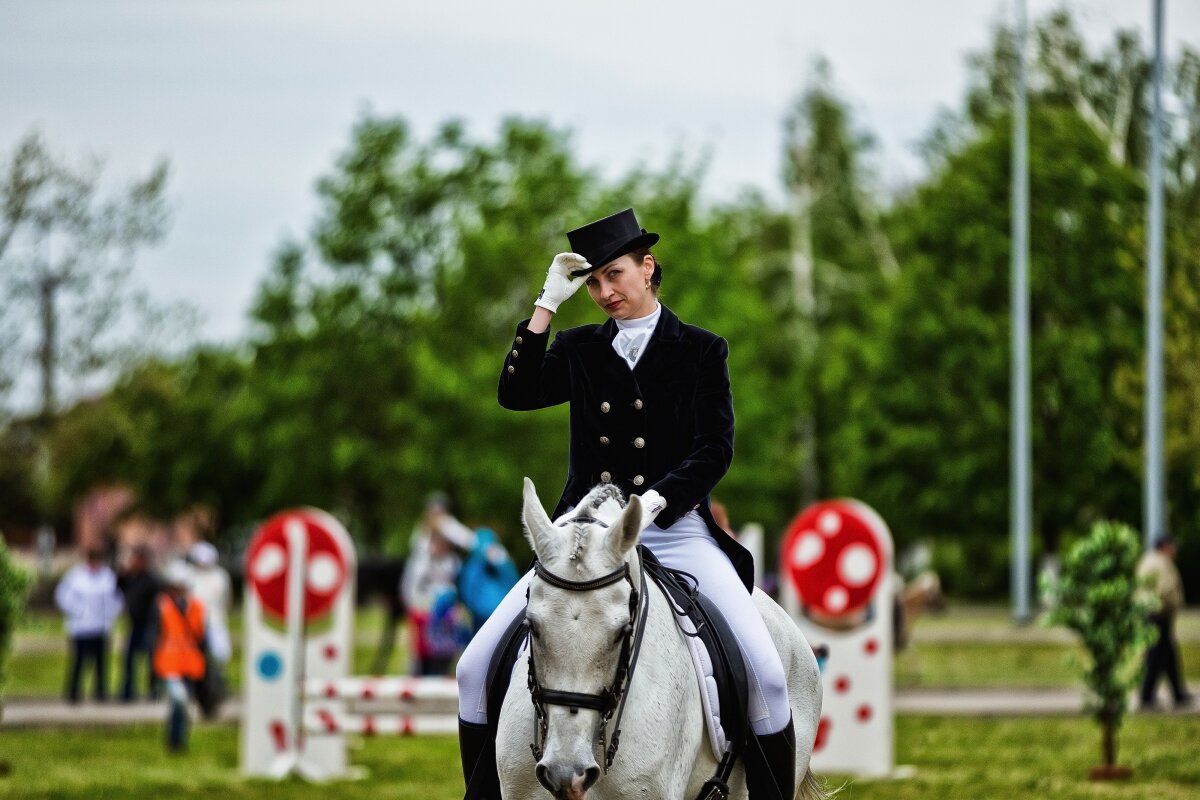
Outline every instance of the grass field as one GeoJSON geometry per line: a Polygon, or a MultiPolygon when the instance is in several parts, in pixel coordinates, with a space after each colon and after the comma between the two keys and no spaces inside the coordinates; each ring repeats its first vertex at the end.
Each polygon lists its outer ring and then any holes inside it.
{"type": "MultiPolygon", "coordinates": [[[[233,726],[205,725],[195,729],[189,754],[169,757],[163,750],[161,726],[108,729],[4,729],[0,736],[0,757],[12,770],[0,779],[0,798],[104,799],[269,798],[273,800],[381,798],[448,800],[462,796],[456,743],[449,738],[357,740],[350,761],[367,769],[366,778],[319,787],[295,780],[278,783],[246,779],[237,772],[237,731],[233,726]]],[[[897,717],[897,763],[916,767],[913,777],[895,781],[855,781],[830,775],[830,784],[844,787],[838,797],[855,800],[975,800],[1043,796],[1062,799],[1118,797],[1124,800],[1179,800],[1200,798],[1200,716],[1140,715],[1129,717],[1121,737],[1121,762],[1134,767],[1134,780],[1120,784],[1094,784],[1086,780],[1087,769],[1097,761],[1100,735],[1086,717],[1004,718],[931,717],[904,715],[897,717]]],[[[1080,685],[1067,657],[1079,649],[1062,631],[1012,627],[1002,609],[973,609],[920,620],[911,647],[895,656],[897,688],[1054,688],[1080,685]]],[[[43,616],[23,622],[9,668],[8,697],[54,697],[62,691],[66,646],[56,618],[43,616]]],[[[1200,688],[1200,615],[1192,614],[1180,624],[1185,670],[1194,688],[1200,688]]],[[[360,613],[354,671],[368,671],[382,622],[378,611],[360,613]]],[[[403,630],[391,663],[396,672],[405,663],[403,630]]],[[[241,672],[236,658],[231,670],[235,683],[241,672]]],[[[114,652],[113,684],[119,675],[114,652]]]]}
{"type": "MultiPolygon", "coordinates": [[[[53,798],[57,800],[144,800],[167,797],[176,800],[218,798],[288,800],[364,799],[448,800],[462,796],[456,743],[449,738],[360,740],[352,754],[352,763],[367,768],[366,778],[321,787],[294,780],[278,783],[243,778],[237,772],[237,730],[227,726],[203,726],[194,731],[190,753],[170,757],[163,752],[159,727],[133,727],[114,730],[10,730],[0,736],[0,756],[11,763],[12,773],[0,779],[0,798],[53,798]]],[[[1125,800],[1193,800],[1200,795],[1200,767],[1195,743],[1200,740],[1200,717],[1131,717],[1122,732],[1121,762],[1134,768],[1133,780],[1118,784],[1094,784],[1085,779],[1087,770],[1096,760],[1099,739],[1094,725],[1082,718],[996,719],[902,716],[897,719],[897,763],[915,767],[915,776],[903,780],[857,781],[831,776],[830,784],[845,786],[838,797],[848,800],[1007,800],[1019,797],[1052,797],[1056,800],[1115,797],[1125,800]]]]}
{"type": "MultiPolygon", "coordinates": [[[[1017,628],[1009,624],[1003,609],[971,609],[921,619],[911,645],[894,659],[895,684],[898,689],[931,688],[1000,688],[1029,689],[1079,686],[1078,671],[1070,665],[1068,656],[1082,652],[1066,632],[1035,627],[1017,628]]],[[[66,637],[54,632],[51,622],[43,617],[25,624],[17,635],[17,645],[9,663],[7,697],[53,697],[61,695],[66,667],[66,637]]],[[[371,668],[383,616],[372,608],[358,614],[353,674],[366,674],[371,668]]],[[[1184,670],[1189,682],[1200,690],[1200,615],[1192,614],[1180,626],[1184,670]]],[[[396,648],[390,663],[393,672],[402,672],[407,661],[403,627],[396,635],[396,648]]],[[[234,690],[239,685],[241,674],[240,653],[236,652],[229,674],[234,690]]],[[[110,677],[114,690],[120,678],[120,655],[113,652],[110,677]]]]}

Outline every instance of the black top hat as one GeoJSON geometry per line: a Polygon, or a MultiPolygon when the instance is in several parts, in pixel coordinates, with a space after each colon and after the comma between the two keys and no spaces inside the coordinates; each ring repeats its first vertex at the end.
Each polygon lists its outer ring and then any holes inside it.
{"type": "Polygon", "coordinates": [[[654,245],[659,239],[659,234],[641,229],[631,207],[617,213],[568,232],[567,235],[572,251],[584,257],[590,265],[585,269],[572,271],[572,276],[578,277],[589,273],[628,253],[654,245]]]}

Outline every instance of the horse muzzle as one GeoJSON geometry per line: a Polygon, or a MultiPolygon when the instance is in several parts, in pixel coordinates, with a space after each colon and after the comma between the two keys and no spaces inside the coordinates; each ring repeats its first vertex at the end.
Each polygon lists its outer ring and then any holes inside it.
{"type": "Polygon", "coordinates": [[[544,759],[535,766],[535,774],[539,782],[558,800],[584,800],[587,792],[600,776],[601,770],[594,761],[589,765],[569,766],[556,763],[549,763],[544,759]]]}

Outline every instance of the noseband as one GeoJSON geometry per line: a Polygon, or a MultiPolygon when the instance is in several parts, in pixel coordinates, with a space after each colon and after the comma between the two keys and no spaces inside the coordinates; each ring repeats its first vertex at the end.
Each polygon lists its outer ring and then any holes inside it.
{"type": "Polygon", "coordinates": [[[628,690],[636,664],[645,628],[649,603],[643,562],[639,556],[641,593],[633,581],[628,562],[608,574],[587,581],[572,581],[556,575],[537,561],[534,565],[535,574],[549,585],[572,592],[587,592],[606,587],[624,580],[630,584],[629,621],[624,627],[615,675],[611,683],[596,694],[577,693],[544,688],[538,680],[535,666],[533,642],[529,644],[528,669],[528,686],[535,712],[535,740],[530,746],[536,761],[541,761],[548,728],[547,705],[565,706],[575,715],[581,707],[599,711],[599,719],[592,746],[598,745],[604,756],[604,768],[606,772],[612,764],[619,746],[620,726],[628,690]],[[615,715],[611,741],[606,743],[608,723],[615,715]]]}

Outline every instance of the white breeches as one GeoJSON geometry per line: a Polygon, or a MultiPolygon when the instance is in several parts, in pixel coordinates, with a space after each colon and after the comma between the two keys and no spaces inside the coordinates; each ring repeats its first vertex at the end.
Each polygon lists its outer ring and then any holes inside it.
{"type": "MultiPolygon", "coordinates": [[[[688,572],[697,579],[701,591],[717,605],[733,632],[742,652],[750,685],[749,718],[753,732],[758,735],[778,732],[786,726],[790,718],[786,678],[780,657],[768,630],[730,561],[720,549],[698,514],[693,512],[678,520],[668,531],[651,524],[642,534],[640,539],[664,566],[688,572]]],[[[491,657],[504,632],[515,617],[524,612],[527,588],[532,576],[531,570],[514,586],[468,645],[458,663],[459,715],[465,721],[478,724],[486,723],[487,696],[486,677],[491,657]]]]}

